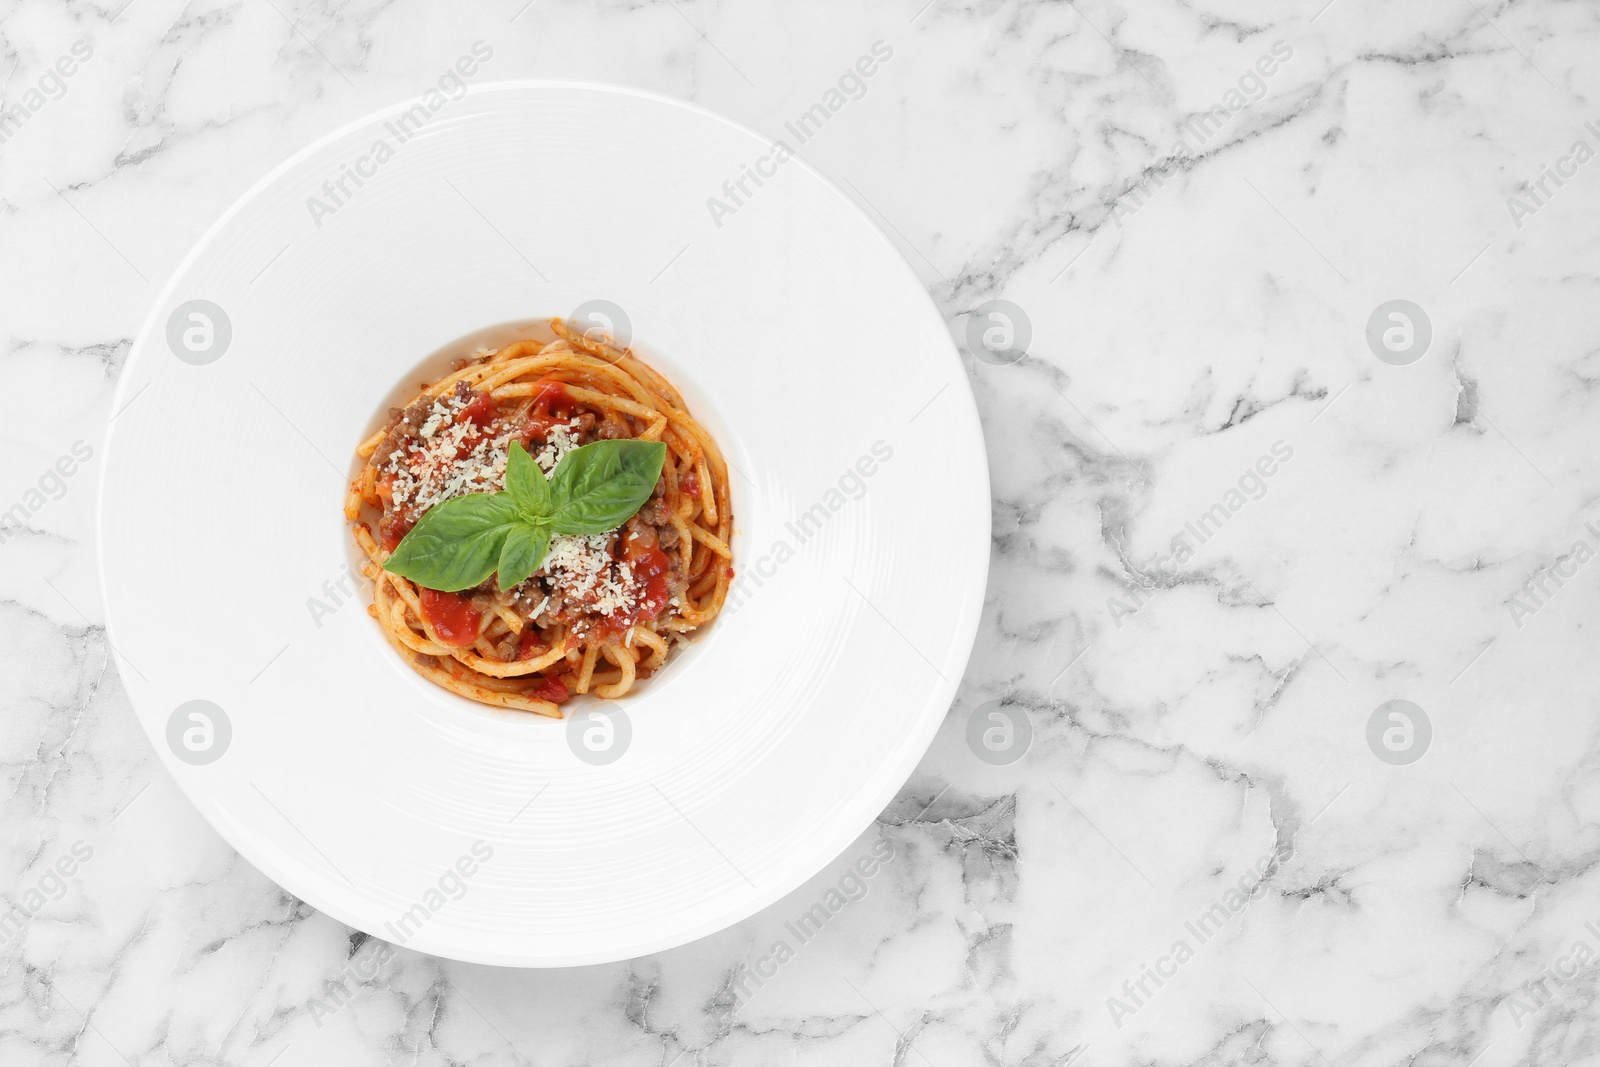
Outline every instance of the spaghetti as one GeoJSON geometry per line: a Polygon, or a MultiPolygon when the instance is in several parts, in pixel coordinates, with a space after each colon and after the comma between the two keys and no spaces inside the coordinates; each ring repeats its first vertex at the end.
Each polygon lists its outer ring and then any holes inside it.
{"type": "Polygon", "coordinates": [[[713,439],[688,412],[678,390],[626,348],[576,332],[560,319],[551,319],[554,341],[522,340],[457,361],[452,373],[422,391],[407,407],[391,409],[387,424],[357,447],[364,464],[347,493],[344,512],[367,559],[362,571],[375,585],[371,613],[397,652],[420,674],[448,690],[485,704],[560,717],[560,704],[574,693],[619,698],[663,666],[679,645],[718,616],[733,578],[728,469],[713,439]],[[521,442],[547,475],[568,451],[595,440],[630,439],[665,442],[668,453],[651,499],[621,527],[604,535],[556,537],[540,569],[513,589],[500,589],[494,575],[477,588],[454,593],[431,590],[382,568],[385,561],[428,508],[456,496],[502,490],[510,445],[521,442]]]}

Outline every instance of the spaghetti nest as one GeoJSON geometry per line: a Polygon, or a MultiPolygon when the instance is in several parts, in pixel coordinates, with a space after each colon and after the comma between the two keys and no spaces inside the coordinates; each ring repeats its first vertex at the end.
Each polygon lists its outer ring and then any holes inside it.
{"type": "Polygon", "coordinates": [[[616,699],[663,666],[678,645],[715,618],[723,606],[733,575],[730,541],[732,522],[727,467],[713,439],[689,413],[677,389],[627,349],[578,333],[556,318],[548,323],[555,340],[520,340],[495,350],[481,349],[403,408],[391,409],[388,422],[356,449],[364,464],[349,489],[344,506],[375,591],[369,611],[399,654],[419,673],[446,689],[481,703],[560,717],[560,703],[574,693],[616,699]],[[621,527],[605,535],[556,538],[541,569],[512,589],[500,589],[494,576],[476,588],[453,594],[427,589],[382,567],[401,539],[430,507],[454,496],[503,490],[509,448],[520,442],[548,474],[566,452],[599,439],[664,441],[668,453],[651,499],[621,527]]]}

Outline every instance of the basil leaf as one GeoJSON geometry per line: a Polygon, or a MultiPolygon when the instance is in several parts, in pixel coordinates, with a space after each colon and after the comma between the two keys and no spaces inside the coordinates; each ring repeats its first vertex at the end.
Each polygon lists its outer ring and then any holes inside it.
{"type": "Polygon", "coordinates": [[[506,475],[506,491],[517,506],[524,522],[547,521],[551,508],[551,497],[549,485],[543,472],[524,447],[519,442],[513,442],[510,447],[506,475]]]}
{"type": "Polygon", "coordinates": [[[519,523],[506,536],[499,556],[497,568],[497,580],[501,590],[508,591],[523,582],[536,571],[544,560],[551,541],[551,533],[547,526],[535,526],[519,523]]]}
{"type": "Polygon", "coordinates": [[[604,533],[620,526],[636,513],[650,497],[660,477],[666,454],[665,443],[635,440],[605,440],[585,445],[564,455],[549,478],[552,499],[551,528],[557,533],[582,536],[604,533]]]}
{"type": "Polygon", "coordinates": [[[433,590],[452,592],[479,586],[495,571],[508,533],[518,524],[518,509],[507,493],[462,495],[437,504],[422,516],[384,564],[385,569],[433,590]]]}

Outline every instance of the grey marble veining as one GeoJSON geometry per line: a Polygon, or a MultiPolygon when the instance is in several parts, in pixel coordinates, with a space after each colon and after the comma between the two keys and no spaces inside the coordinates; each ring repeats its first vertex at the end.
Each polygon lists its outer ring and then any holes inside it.
{"type": "MultiPolygon", "coordinates": [[[[1316,0],[1288,5],[1045,3],[484,3],[53,3],[19,0],[0,11],[0,515],[0,787],[6,797],[0,871],[0,1064],[555,1064],[1318,1065],[1600,1063],[1600,758],[1595,585],[1600,547],[1600,276],[1600,4],[1316,0]],[[656,957],[574,971],[522,972],[446,962],[367,939],[289,896],[239,858],[177,794],[131,714],[101,622],[92,538],[96,464],[124,356],[160,286],[216,216],[264,172],[313,138],[424,87],[478,38],[495,48],[481,80],[536,76],[619,82],[691,99],[781,139],[850,194],[901,248],[963,343],[990,450],[995,544],[984,623],[956,705],[921,768],[871,832],[794,895],[731,930],[656,957]],[[1020,760],[987,763],[968,739],[992,721],[1029,737],[1020,760]],[[879,41],[893,56],[832,108],[840,76],[879,41]],[[831,117],[801,142],[788,127],[820,101],[831,117]]],[[[626,145],[587,146],[626,165],[626,145]]]]}

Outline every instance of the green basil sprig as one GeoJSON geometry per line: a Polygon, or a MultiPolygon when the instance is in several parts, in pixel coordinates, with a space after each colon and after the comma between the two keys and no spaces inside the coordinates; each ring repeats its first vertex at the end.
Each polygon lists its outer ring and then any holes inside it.
{"type": "Polygon", "coordinates": [[[530,577],[543,562],[554,534],[587,536],[609,532],[629,520],[650,497],[660,476],[667,452],[664,443],[636,440],[605,440],[575,448],[561,459],[548,480],[520,442],[511,444],[504,492],[458,496],[427,510],[385,563],[384,568],[429,589],[452,592],[477,587],[498,571],[499,588],[507,591],[530,577]]]}

